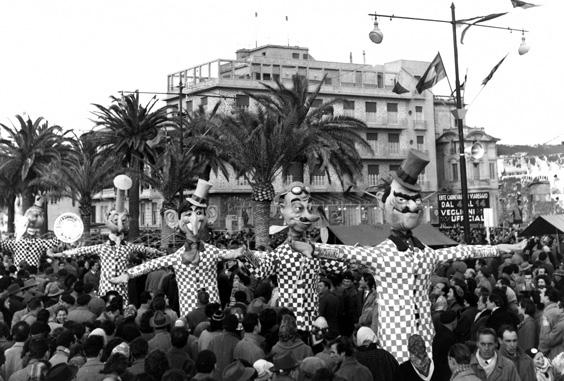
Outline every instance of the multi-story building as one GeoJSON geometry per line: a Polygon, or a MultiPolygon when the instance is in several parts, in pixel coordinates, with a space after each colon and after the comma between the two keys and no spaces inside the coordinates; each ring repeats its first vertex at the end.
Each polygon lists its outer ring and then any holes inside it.
{"type": "MultiPolygon", "coordinates": [[[[349,115],[365,121],[368,127],[357,131],[372,147],[373,153],[363,150],[361,154],[363,159],[362,181],[357,188],[362,189],[376,184],[381,176],[399,167],[411,147],[428,152],[431,162],[419,179],[425,195],[437,190],[435,141],[434,100],[430,91],[419,95],[414,91],[399,95],[392,91],[398,74],[403,71],[414,81],[423,73],[429,63],[401,60],[379,65],[319,61],[314,59],[306,47],[267,45],[253,49],[239,49],[235,59],[217,59],[167,75],[167,93],[179,93],[179,84],[184,85],[182,95],[170,96],[166,101],[170,107],[178,108],[179,98],[184,112],[191,112],[201,105],[210,110],[220,101],[219,112],[228,112],[237,107],[253,108],[257,105],[244,92],[265,92],[262,82],[273,85],[275,79],[288,85],[293,75],[302,75],[308,79],[311,87],[316,86],[324,79],[320,94],[314,106],[336,98],[342,100],[334,106],[334,115],[349,115]]],[[[344,191],[335,176],[330,183],[324,173],[313,174],[311,182],[308,175],[304,176],[313,193],[314,202],[323,205],[333,223],[357,224],[363,222],[374,223],[382,218],[376,209],[374,200],[369,197],[360,197],[344,191]]],[[[251,188],[243,178],[236,179],[232,173],[228,179],[221,175],[210,179],[214,186],[210,203],[217,207],[220,217],[218,226],[230,228],[234,220],[240,225],[243,220],[252,224],[251,188]]],[[[280,190],[284,183],[293,181],[291,176],[277,179],[275,189],[280,190]]]]}

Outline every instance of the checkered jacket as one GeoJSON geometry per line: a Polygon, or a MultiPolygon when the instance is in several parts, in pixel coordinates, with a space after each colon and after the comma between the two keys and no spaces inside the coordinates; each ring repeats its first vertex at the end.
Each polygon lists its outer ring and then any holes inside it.
{"type": "Polygon", "coordinates": [[[63,257],[68,257],[86,255],[97,255],[100,257],[101,271],[98,295],[103,296],[107,292],[111,290],[117,291],[124,299],[124,305],[128,304],[127,284],[113,284],[109,282],[110,279],[119,275],[123,274],[129,265],[129,261],[132,256],[136,254],[141,254],[152,258],[158,255],[162,254],[159,250],[142,245],[121,241],[121,244],[111,244],[108,239],[107,243],[89,246],[85,246],[64,251],[61,253],[63,257]]]}
{"type": "Polygon", "coordinates": [[[408,339],[413,334],[420,334],[426,343],[428,353],[431,357],[432,341],[435,333],[431,317],[431,304],[428,293],[430,288],[431,276],[439,263],[456,259],[461,260],[474,257],[485,257],[497,255],[497,248],[489,246],[459,246],[436,250],[426,247],[422,250],[416,247],[400,252],[392,241],[388,239],[375,247],[364,247],[316,244],[316,251],[331,253],[346,260],[366,265],[371,268],[375,278],[378,302],[378,330],[377,335],[383,348],[389,352],[401,363],[409,360],[408,339]],[[417,313],[420,319],[415,319],[417,313]]]}
{"type": "Polygon", "coordinates": [[[15,266],[19,268],[19,264],[23,261],[26,261],[29,265],[38,267],[39,263],[40,257],[45,254],[47,250],[62,244],[62,242],[56,238],[49,239],[45,239],[34,237],[28,237],[24,236],[18,240],[13,238],[0,241],[0,250],[8,253],[13,256],[15,266]]]}
{"type": "Polygon", "coordinates": [[[273,274],[277,274],[280,296],[278,302],[280,306],[289,308],[296,314],[298,330],[310,330],[313,322],[318,314],[318,294],[317,289],[320,278],[319,274],[321,271],[338,273],[347,270],[348,264],[339,261],[320,258],[309,258],[298,252],[293,250],[287,242],[276,248],[273,252],[264,253],[260,252],[253,252],[258,258],[259,265],[255,267],[250,266],[249,270],[251,274],[258,278],[263,278],[273,274]]]}
{"type": "Polygon", "coordinates": [[[204,244],[204,251],[200,252],[200,262],[196,265],[183,263],[182,258],[185,249],[182,247],[174,253],[158,258],[152,260],[131,268],[126,271],[129,276],[133,278],[150,272],[160,268],[172,266],[175,272],[179,293],[179,300],[181,316],[185,316],[198,306],[197,293],[200,289],[206,289],[210,296],[210,302],[220,302],[217,281],[217,262],[221,260],[236,258],[235,250],[224,250],[208,244],[204,244]]]}

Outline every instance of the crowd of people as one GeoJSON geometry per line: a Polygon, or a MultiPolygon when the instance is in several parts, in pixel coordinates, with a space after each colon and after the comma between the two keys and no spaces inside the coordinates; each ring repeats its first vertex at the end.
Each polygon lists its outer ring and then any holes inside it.
{"type": "MultiPolygon", "coordinates": [[[[130,284],[130,305],[124,305],[123,298],[115,290],[97,296],[101,265],[95,256],[51,260],[43,257],[38,267],[23,263],[16,267],[11,256],[5,254],[0,270],[0,312],[0,376],[6,381],[35,380],[240,380],[352,380],[564,380],[564,289],[564,267],[557,240],[532,238],[524,251],[495,258],[453,262],[436,269],[430,288],[432,317],[436,333],[430,349],[418,334],[409,338],[409,361],[401,364],[380,345],[378,334],[378,299],[373,275],[361,268],[352,267],[342,274],[323,274],[318,286],[319,310],[311,332],[298,331],[294,312],[279,303],[276,275],[261,280],[251,277],[241,262],[232,259],[219,264],[217,275],[220,301],[213,301],[205,290],[198,291],[198,307],[185,316],[179,316],[178,293],[174,271],[167,268],[151,272],[140,282],[130,284]]],[[[234,237],[221,234],[212,235],[217,244],[231,245],[249,237],[248,232],[234,237]]]]}

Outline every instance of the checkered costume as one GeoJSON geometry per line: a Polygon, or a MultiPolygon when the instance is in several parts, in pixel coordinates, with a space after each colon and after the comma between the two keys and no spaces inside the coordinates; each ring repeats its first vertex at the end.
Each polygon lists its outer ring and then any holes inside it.
{"type": "Polygon", "coordinates": [[[103,296],[107,292],[111,290],[117,291],[124,299],[124,305],[128,304],[127,284],[112,284],[108,280],[124,273],[128,266],[131,256],[137,254],[141,254],[152,258],[162,253],[159,250],[142,245],[134,244],[124,241],[116,245],[113,241],[109,240],[103,244],[79,247],[61,252],[63,257],[68,257],[86,255],[99,255],[101,266],[101,271],[98,295],[103,296]]]}
{"type": "Polygon", "coordinates": [[[417,247],[409,248],[405,251],[398,250],[395,244],[390,238],[375,247],[359,247],[317,244],[315,250],[368,266],[372,269],[375,278],[378,302],[378,337],[383,348],[390,352],[401,363],[409,360],[408,339],[413,334],[419,333],[425,341],[428,353],[431,357],[432,341],[435,333],[431,317],[431,303],[428,295],[432,273],[439,263],[456,259],[461,260],[474,257],[485,257],[497,255],[497,248],[489,246],[459,246],[436,250],[426,247],[422,250],[417,247]],[[420,316],[416,319],[415,314],[420,316]]]}
{"type": "Polygon", "coordinates": [[[182,247],[174,253],[152,260],[131,268],[125,272],[132,278],[145,274],[160,268],[172,266],[175,272],[178,287],[181,316],[185,316],[198,306],[197,293],[200,289],[206,289],[210,296],[210,302],[219,302],[219,295],[217,283],[217,263],[221,260],[236,258],[235,250],[224,250],[208,244],[204,244],[204,250],[199,252],[200,258],[200,262],[196,265],[183,263],[182,256],[186,248],[182,247]]]}
{"type": "Polygon", "coordinates": [[[298,252],[293,250],[287,242],[276,248],[273,252],[263,253],[253,251],[259,263],[257,267],[249,266],[250,273],[258,278],[263,278],[273,274],[277,275],[280,295],[279,304],[292,310],[296,314],[298,330],[310,330],[313,322],[318,314],[318,296],[317,289],[320,278],[319,274],[321,270],[336,273],[343,272],[348,268],[347,264],[336,260],[320,258],[309,258],[298,252]]]}
{"type": "Polygon", "coordinates": [[[14,263],[19,269],[19,265],[22,261],[26,261],[29,265],[39,267],[39,261],[41,256],[45,254],[48,249],[51,249],[63,243],[56,238],[46,239],[25,235],[19,239],[8,239],[0,241],[0,250],[8,253],[13,256],[14,263]]]}

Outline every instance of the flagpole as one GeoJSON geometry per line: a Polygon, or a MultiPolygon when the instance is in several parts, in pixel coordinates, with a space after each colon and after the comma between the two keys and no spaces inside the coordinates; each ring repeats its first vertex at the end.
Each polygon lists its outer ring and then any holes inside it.
{"type": "Polygon", "coordinates": [[[464,239],[466,244],[470,244],[470,229],[468,205],[468,193],[467,176],[465,152],[464,142],[463,119],[463,108],[460,85],[459,72],[458,51],[456,27],[455,7],[454,3],[451,3],[451,9],[452,21],[451,21],[453,37],[453,42],[455,73],[456,110],[455,115],[459,138],[459,153],[461,189],[462,195],[463,228],[464,232],[464,239]]]}

